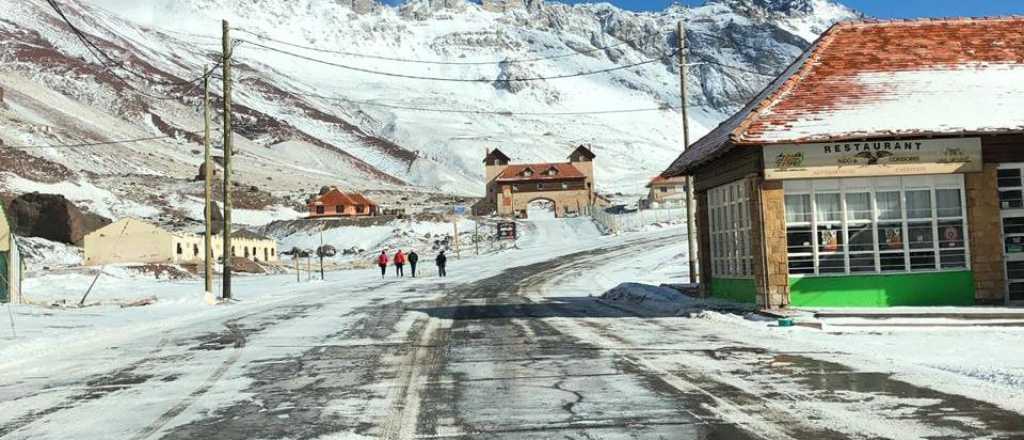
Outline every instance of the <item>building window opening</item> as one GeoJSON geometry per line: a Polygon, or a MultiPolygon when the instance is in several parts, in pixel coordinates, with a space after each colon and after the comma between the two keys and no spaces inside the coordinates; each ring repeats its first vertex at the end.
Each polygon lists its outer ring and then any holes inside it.
{"type": "Polygon", "coordinates": [[[325,212],[325,207],[323,206],[316,206],[316,213],[319,214],[324,214],[325,212]]]}
{"type": "Polygon", "coordinates": [[[178,255],[182,255],[183,253],[183,249],[181,243],[177,243],[176,246],[176,252],[178,255]]]}
{"type": "Polygon", "coordinates": [[[963,180],[961,175],[892,177],[872,179],[839,179],[786,181],[784,197],[789,273],[795,275],[855,274],[959,270],[968,268],[963,180]]]}
{"type": "Polygon", "coordinates": [[[753,273],[753,261],[751,239],[751,224],[749,192],[745,180],[736,182],[710,189],[707,194],[711,244],[712,275],[724,278],[750,278],[753,273]]]}
{"type": "Polygon", "coordinates": [[[199,250],[198,245],[194,244],[193,248],[194,254],[194,256],[198,256],[199,254],[199,250]]]}

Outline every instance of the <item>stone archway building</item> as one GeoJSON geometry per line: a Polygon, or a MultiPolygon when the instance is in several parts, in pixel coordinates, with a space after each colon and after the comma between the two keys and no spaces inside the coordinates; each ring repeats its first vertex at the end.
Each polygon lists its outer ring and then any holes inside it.
{"type": "Polygon", "coordinates": [[[478,214],[484,215],[493,213],[502,216],[526,217],[527,207],[530,202],[537,200],[548,200],[554,203],[555,217],[589,214],[595,202],[593,161],[596,155],[588,148],[581,145],[570,154],[568,162],[552,163],[511,164],[507,155],[497,149],[488,151],[484,159],[486,184],[486,196],[473,209],[478,214]]]}

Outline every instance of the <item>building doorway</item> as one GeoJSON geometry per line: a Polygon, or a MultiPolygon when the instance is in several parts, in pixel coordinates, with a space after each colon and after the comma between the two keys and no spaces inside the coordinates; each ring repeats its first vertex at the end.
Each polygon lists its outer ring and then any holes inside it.
{"type": "Polygon", "coordinates": [[[1006,277],[1006,303],[1012,305],[1024,305],[1024,163],[1005,163],[999,165],[998,174],[998,187],[1002,229],[1003,246],[1006,277]]]}
{"type": "Polygon", "coordinates": [[[557,217],[556,212],[556,206],[554,201],[547,199],[536,199],[529,202],[527,206],[527,218],[533,220],[545,220],[554,219],[557,217]]]}

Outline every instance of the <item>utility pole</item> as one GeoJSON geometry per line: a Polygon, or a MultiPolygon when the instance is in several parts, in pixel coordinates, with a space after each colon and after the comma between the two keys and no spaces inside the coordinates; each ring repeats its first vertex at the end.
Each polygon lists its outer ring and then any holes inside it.
{"type": "MultiPolygon", "coordinates": [[[[689,283],[698,283],[700,279],[698,265],[697,229],[694,212],[694,193],[693,180],[691,176],[686,176],[685,180],[686,190],[685,202],[686,206],[689,268],[689,283]]],[[[679,21],[677,27],[678,49],[678,59],[680,75],[680,87],[683,140],[683,152],[689,147],[689,134],[687,104],[687,66],[685,29],[682,21],[679,21]]]]}
{"type": "Polygon", "coordinates": [[[475,228],[474,235],[475,253],[478,257],[480,253],[479,248],[480,237],[479,234],[479,221],[477,220],[478,221],[474,221],[475,228]]]}
{"type": "Polygon", "coordinates": [[[452,222],[454,235],[453,240],[454,245],[456,254],[456,258],[457,260],[461,258],[459,242],[458,221],[457,217],[453,216],[452,222]]]}
{"type": "Polygon", "coordinates": [[[318,249],[318,254],[319,258],[320,268],[321,281],[325,281],[324,272],[324,265],[323,261],[324,257],[324,252],[323,233],[324,223],[321,223],[320,230],[320,246],[318,249]]]}
{"type": "Polygon", "coordinates": [[[209,97],[209,76],[213,69],[207,71],[203,79],[204,83],[204,148],[205,152],[204,161],[205,203],[205,252],[204,256],[205,276],[205,291],[209,294],[213,294],[213,260],[212,237],[212,193],[213,167],[211,153],[211,131],[210,127],[211,123],[209,97]]]}
{"type": "Polygon", "coordinates": [[[231,164],[233,152],[232,145],[233,138],[231,100],[232,93],[231,72],[231,39],[229,33],[230,28],[227,20],[222,20],[222,65],[223,87],[223,131],[224,141],[223,150],[224,154],[223,165],[224,170],[223,183],[224,188],[223,213],[224,224],[222,232],[224,261],[222,298],[231,299],[231,262],[233,255],[231,244],[231,211],[232,207],[231,196],[231,164]]]}

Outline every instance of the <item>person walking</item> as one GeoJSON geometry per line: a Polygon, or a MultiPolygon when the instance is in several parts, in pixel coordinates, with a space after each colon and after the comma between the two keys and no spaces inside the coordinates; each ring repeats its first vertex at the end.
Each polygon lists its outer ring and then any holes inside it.
{"type": "Polygon", "coordinates": [[[435,261],[438,268],[438,273],[440,277],[446,277],[447,275],[446,270],[446,266],[447,258],[443,250],[437,255],[435,261]]]}
{"type": "Polygon", "coordinates": [[[418,260],[418,255],[415,251],[411,249],[407,256],[408,261],[410,265],[412,277],[416,278],[416,268],[418,260]]]}
{"type": "Polygon", "coordinates": [[[386,269],[389,260],[385,250],[382,250],[380,254],[377,259],[378,266],[380,267],[382,280],[386,276],[386,269]]]}
{"type": "Polygon", "coordinates": [[[403,268],[406,261],[406,257],[404,253],[399,249],[394,256],[393,261],[396,268],[396,276],[400,277],[404,277],[404,273],[403,268]]]}

